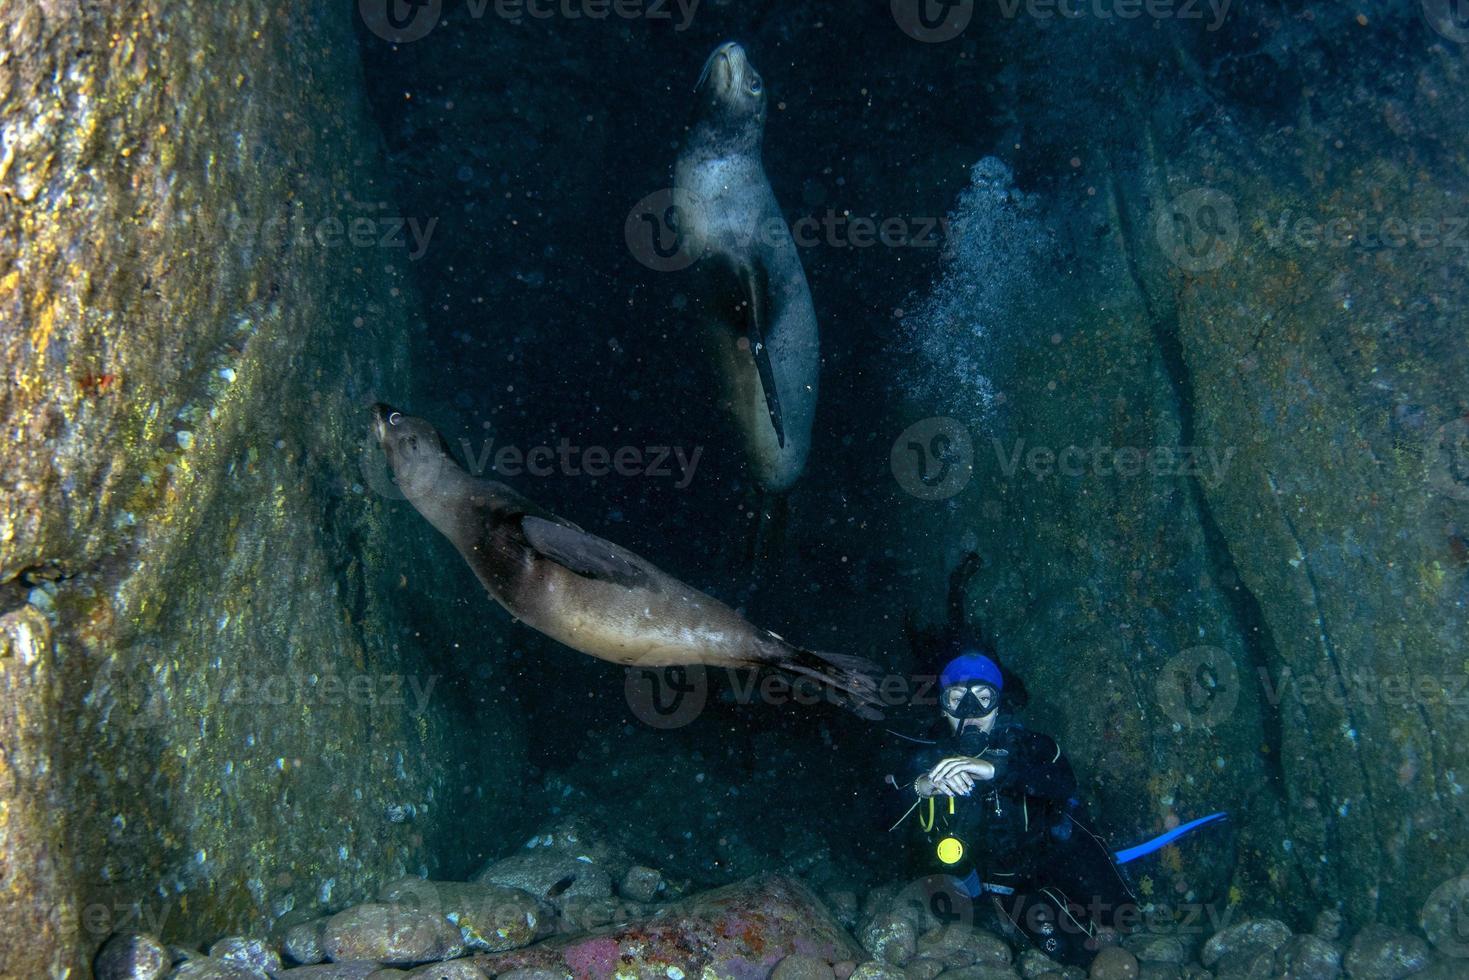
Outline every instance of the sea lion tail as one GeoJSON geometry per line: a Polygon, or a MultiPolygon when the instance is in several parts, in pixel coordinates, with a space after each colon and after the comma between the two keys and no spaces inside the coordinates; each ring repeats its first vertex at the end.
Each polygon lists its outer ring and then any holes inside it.
{"type": "Polygon", "coordinates": [[[835,702],[868,720],[880,720],[884,717],[880,709],[879,688],[877,679],[878,667],[862,657],[816,651],[784,645],[769,662],[769,666],[788,675],[816,681],[830,694],[835,702]]]}

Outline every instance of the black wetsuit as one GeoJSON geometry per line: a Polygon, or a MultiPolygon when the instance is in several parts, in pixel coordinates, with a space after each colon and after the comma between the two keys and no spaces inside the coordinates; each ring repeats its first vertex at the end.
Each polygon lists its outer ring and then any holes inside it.
{"type": "Polygon", "coordinates": [[[948,796],[935,797],[932,812],[926,799],[919,802],[918,815],[934,864],[955,878],[970,898],[990,897],[1006,923],[1056,960],[1085,967],[1095,954],[1095,944],[1087,944],[1098,927],[1114,928],[1119,909],[1136,909],[1135,899],[1112,858],[1111,851],[1083,826],[1085,822],[1071,766],[1053,739],[1015,724],[1000,724],[987,736],[972,732],[960,737],[947,735],[923,750],[915,760],[913,778],[930,771],[940,760],[955,756],[979,757],[996,765],[993,781],[977,780],[970,797],[954,797],[952,815],[948,796]],[[938,844],[948,836],[963,841],[964,858],[947,867],[938,859],[938,844]]]}

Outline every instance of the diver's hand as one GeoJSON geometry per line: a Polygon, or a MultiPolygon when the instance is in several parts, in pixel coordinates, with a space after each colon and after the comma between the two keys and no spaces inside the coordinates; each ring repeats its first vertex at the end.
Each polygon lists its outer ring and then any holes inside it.
{"type": "Polygon", "coordinates": [[[928,777],[939,794],[950,796],[968,796],[977,782],[992,780],[996,773],[994,765],[986,760],[961,756],[954,756],[941,761],[929,772],[928,777]]]}

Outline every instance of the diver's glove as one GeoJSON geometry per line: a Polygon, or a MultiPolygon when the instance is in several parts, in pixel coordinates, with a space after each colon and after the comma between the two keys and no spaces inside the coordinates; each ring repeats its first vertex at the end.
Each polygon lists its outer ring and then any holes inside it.
{"type": "Polygon", "coordinates": [[[953,756],[940,761],[926,776],[920,776],[914,788],[921,795],[968,796],[977,782],[992,780],[996,774],[995,766],[986,760],[963,756],[953,756]],[[931,784],[932,792],[924,793],[925,783],[931,784]]]}

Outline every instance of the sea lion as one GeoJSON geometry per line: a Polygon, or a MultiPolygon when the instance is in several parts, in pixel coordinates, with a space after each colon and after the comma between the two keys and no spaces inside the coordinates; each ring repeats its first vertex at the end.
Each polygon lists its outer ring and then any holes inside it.
{"type": "Polygon", "coordinates": [[[797,250],[763,167],[761,154],[768,102],[763,82],[738,43],[728,42],[718,47],[706,62],[697,85],[695,109],[675,165],[674,192],[686,248],[700,259],[693,268],[698,282],[695,311],[705,325],[723,387],[723,397],[739,429],[753,477],[762,489],[779,494],[790,488],[802,472],[808,456],[818,391],[819,336],[811,295],[797,250]]]}
{"type": "Polygon", "coordinates": [[[491,596],[516,618],[575,650],[613,663],[641,667],[688,665],[749,669],[769,668],[823,684],[838,702],[866,717],[878,717],[873,664],[860,658],[805,650],[753,625],[723,603],[670,576],[641,557],[552,514],[502,483],[475,477],[462,468],[432,424],[381,404],[373,407],[373,431],[402,494],[463,556],[491,596]]]}

